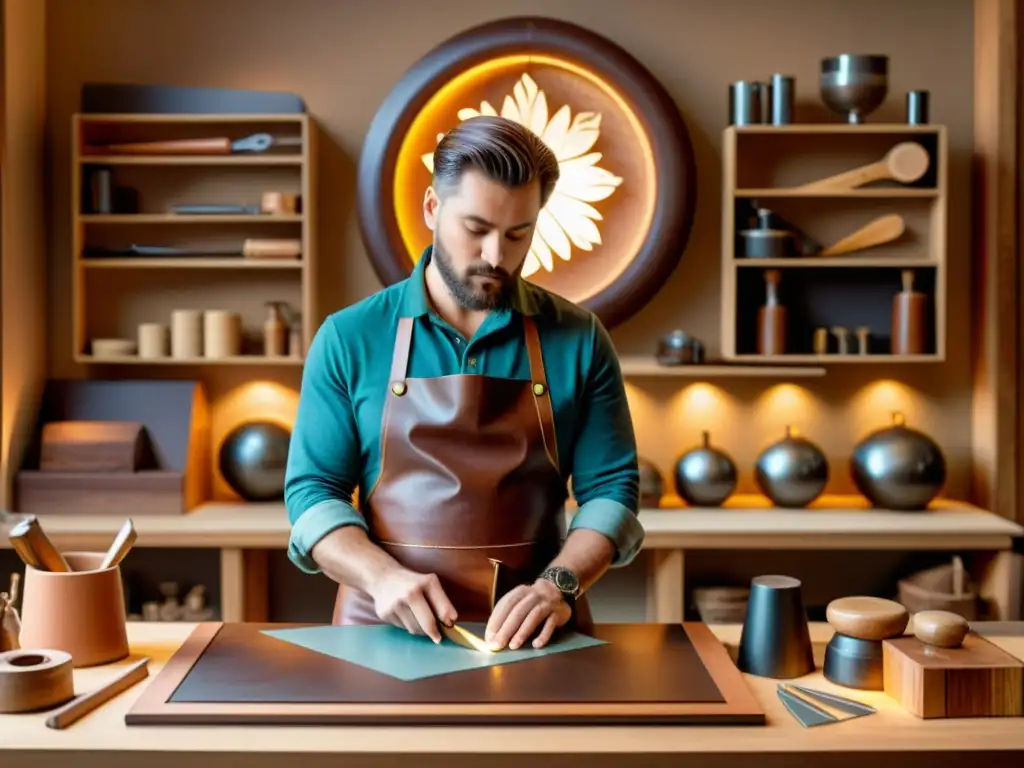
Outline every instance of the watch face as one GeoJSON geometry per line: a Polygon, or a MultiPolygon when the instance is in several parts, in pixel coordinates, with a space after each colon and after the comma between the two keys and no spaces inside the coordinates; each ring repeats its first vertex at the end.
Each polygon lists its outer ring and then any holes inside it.
{"type": "Polygon", "coordinates": [[[555,582],[559,589],[566,592],[575,592],[578,586],[578,580],[572,572],[566,569],[557,569],[554,574],[555,582]]]}

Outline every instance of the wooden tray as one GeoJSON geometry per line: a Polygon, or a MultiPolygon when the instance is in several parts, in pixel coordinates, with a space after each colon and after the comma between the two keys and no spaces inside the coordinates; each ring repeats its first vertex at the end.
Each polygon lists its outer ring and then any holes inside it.
{"type": "Polygon", "coordinates": [[[126,716],[127,725],[258,724],[262,725],[421,724],[700,724],[765,724],[765,714],[723,645],[703,623],[599,625],[593,634],[607,644],[505,665],[407,682],[262,634],[261,630],[301,625],[208,622],[200,625],[152,680],[126,716]]]}

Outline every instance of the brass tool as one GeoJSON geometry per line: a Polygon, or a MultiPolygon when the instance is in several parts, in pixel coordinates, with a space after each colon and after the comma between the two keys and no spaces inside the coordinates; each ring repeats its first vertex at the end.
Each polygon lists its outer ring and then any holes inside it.
{"type": "Polygon", "coordinates": [[[72,570],[58,550],[53,545],[43,531],[37,519],[33,516],[22,520],[11,529],[9,536],[12,546],[22,560],[28,565],[39,570],[55,572],[68,572],[72,570]]]}
{"type": "Polygon", "coordinates": [[[11,575],[11,583],[9,592],[0,592],[0,653],[20,649],[20,635],[21,627],[20,618],[15,607],[18,595],[20,576],[17,572],[11,575]]]}
{"type": "Polygon", "coordinates": [[[127,554],[136,540],[137,536],[132,520],[129,517],[123,525],[108,549],[106,554],[100,564],[99,570],[103,570],[117,565],[127,554]]]}
{"type": "Polygon", "coordinates": [[[864,355],[868,354],[868,338],[871,328],[864,326],[856,328],[856,333],[858,340],[858,352],[860,355],[864,355]]]}
{"type": "Polygon", "coordinates": [[[494,648],[482,638],[457,625],[450,627],[441,624],[441,629],[444,636],[453,642],[463,647],[476,651],[488,653],[492,653],[496,652],[494,648]]]}
{"type": "Polygon", "coordinates": [[[814,330],[813,343],[813,352],[818,355],[825,355],[828,351],[828,328],[818,328],[814,330]]]}
{"type": "Polygon", "coordinates": [[[848,338],[848,329],[840,326],[834,326],[831,330],[833,334],[836,338],[838,347],[837,352],[841,355],[845,355],[849,353],[848,338]]]}

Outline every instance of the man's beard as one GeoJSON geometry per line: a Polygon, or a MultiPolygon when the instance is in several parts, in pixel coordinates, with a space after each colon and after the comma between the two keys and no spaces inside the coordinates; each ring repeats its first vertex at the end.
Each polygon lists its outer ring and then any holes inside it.
{"type": "Polygon", "coordinates": [[[436,237],[432,250],[432,256],[445,283],[456,302],[463,308],[474,311],[481,311],[503,309],[509,305],[515,281],[504,269],[492,267],[484,262],[479,262],[468,268],[465,277],[461,277],[457,272],[449,256],[436,237]],[[472,278],[475,274],[494,277],[501,281],[500,285],[489,290],[475,287],[472,278]]]}

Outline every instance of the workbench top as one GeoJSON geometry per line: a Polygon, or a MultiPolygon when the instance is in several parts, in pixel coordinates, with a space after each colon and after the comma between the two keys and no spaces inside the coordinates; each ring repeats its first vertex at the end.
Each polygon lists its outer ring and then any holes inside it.
{"type": "MultiPolygon", "coordinates": [[[[862,497],[823,495],[806,509],[775,509],[766,498],[753,494],[736,494],[721,508],[685,508],[676,497],[666,495],[661,507],[640,509],[639,519],[645,530],[644,549],[772,548],[783,547],[789,549],[1002,550],[1011,548],[1013,538],[1024,535],[1023,526],[996,514],[962,502],[937,499],[926,513],[870,509],[862,497]]],[[[135,515],[133,519],[138,537],[135,547],[175,547],[281,549],[287,547],[290,525],[283,503],[209,502],[183,515],[135,515]]],[[[62,549],[105,549],[124,521],[124,515],[88,516],[70,514],[40,516],[40,520],[49,537],[62,549]]],[[[576,509],[570,504],[566,511],[567,522],[576,509]]],[[[0,547],[10,547],[5,536],[0,547]]]]}
{"type": "MultiPolygon", "coordinates": [[[[875,715],[804,730],[776,698],[776,681],[745,676],[768,718],[765,726],[539,727],[357,727],[125,726],[123,717],[140,693],[196,626],[189,623],[130,623],[131,657],[121,663],[75,671],[76,690],[84,691],[97,686],[142,655],[151,657],[150,677],[62,732],[45,727],[45,714],[0,715],[0,765],[37,768],[144,766],[148,768],[226,766],[278,766],[286,756],[297,757],[304,768],[392,765],[413,758],[422,765],[479,768],[483,754],[488,766],[563,765],[585,756],[588,768],[616,764],[682,766],[756,765],[760,767],[808,762],[820,766],[870,763],[871,767],[917,764],[917,753],[928,753],[928,767],[960,764],[968,757],[982,759],[985,766],[1024,764],[1024,717],[920,721],[883,694],[853,691],[828,684],[817,672],[796,681],[862,701],[880,710],[875,715]]],[[[975,629],[1012,654],[1024,658],[1024,622],[977,623],[975,629]]],[[[733,652],[740,638],[739,625],[710,625],[712,630],[733,652]]],[[[810,626],[819,667],[831,629],[822,623],[810,626]]]]}

